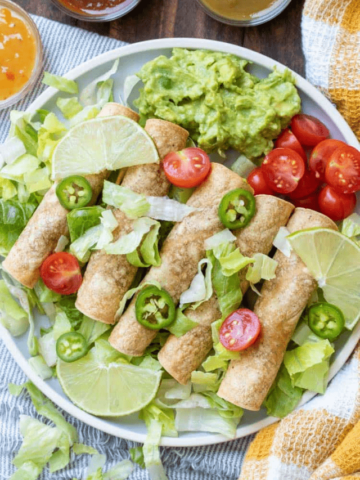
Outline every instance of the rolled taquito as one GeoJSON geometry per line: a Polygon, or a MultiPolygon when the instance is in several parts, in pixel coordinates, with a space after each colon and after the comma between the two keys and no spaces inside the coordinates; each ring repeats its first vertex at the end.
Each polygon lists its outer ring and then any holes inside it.
{"type": "MultiPolygon", "coordinates": [[[[289,258],[278,250],[273,258],[278,262],[275,279],[265,282],[261,290],[261,295],[254,306],[254,313],[259,317],[261,324],[260,336],[252,346],[241,352],[240,358],[231,362],[226,374],[219,388],[218,395],[236,405],[246,409],[255,411],[259,410],[280,368],[286,349],[301,315],[317,286],[317,283],[296,253],[292,252],[289,258]]],[[[337,230],[336,224],[326,216],[322,214],[309,209],[297,208],[287,224],[290,233],[309,228],[320,227],[337,230]]]]}
{"type": "MultiPolygon", "coordinates": [[[[127,261],[126,255],[111,255],[103,251],[97,251],[92,254],[85,273],[83,281],[78,293],[76,304],[77,309],[89,317],[101,322],[111,324],[115,323],[115,315],[121,300],[131,285],[138,269],[127,261]]],[[[161,164],[146,164],[128,168],[121,184],[140,194],[152,196],[166,196],[170,187],[161,164]]],[[[189,132],[174,124],[163,120],[151,119],[146,122],[145,129],[152,138],[157,148],[160,158],[164,158],[169,152],[183,149],[186,145],[189,132]]],[[[119,225],[113,233],[114,241],[133,230],[133,221],[127,218],[125,214],[119,209],[114,209],[113,212],[119,225]]]]}
{"type": "MultiPolygon", "coordinates": [[[[192,372],[202,364],[212,347],[211,324],[222,317],[217,299],[215,292],[210,300],[201,304],[195,311],[190,308],[185,311],[185,316],[200,324],[179,338],[173,335],[169,337],[159,353],[158,358],[162,366],[181,384],[185,384],[189,381],[192,372]]],[[[271,250],[273,241],[281,226],[285,226],[294,208],[290,203],[273,196],[265,195],[259,195],[255,197],[256,203],[256,213],[247,227],[234,233],[236,237],[236,245],[244,256],[252,257],[256,253],[268,254],[271,250]]],[[[245,278],[247,269],[243,269],[239,274],[242,293],[245,294],[249,285],[245,278]]]]}
{"type": "MultiPolygon", "coordinates": [[[[59,240],[62,235],[68,235],[67,217],[68,211],[60,203],[56,195],[56,190],[57,182],[55,182],[46,194],[25,228],[2,264],[4,269],[14,278],[26,287],[33,288],[40,277],[40,267],[43,262],[55,249],[59,240]]],[[[121,105],[114,103],[105,104],[98,117],[107,116],[123,115],[135,121],[139,120],[138,114],[130,109],[121,105]]],[[[109,172],[105,171],[100,173],[86,176],[92,188],[93,194],[92,199],[89,205],[94,204],[103,187],[104,181],[109,172]]]]}
{"type": "MultiPolygon", "coordinates": [[[[170,294],[175,304],[179,302],[181,294],[188,289],[198,269],[198,262],[205,257],[205,240],[224,228],[218,216],[218,208],[222,198],[228,192],[237,188],[253,191],[246,181],[230,170],[222,165],[213,163],[211,172],[207,179],[198,187],[188,201],[187,205],[198,209],[186,217],[174,227],[165,241],[160,253],[162,264],[158,267],[152,267],[144,278],[143,283],[156,280],[170,294]]],[[[148,329],[140,324],[136,318],[135,309],[136,295],[109,337],[110,345],[121,352],[133,356],[141,356],[147,347],[156,336],[156,331],[148,329]]]]}

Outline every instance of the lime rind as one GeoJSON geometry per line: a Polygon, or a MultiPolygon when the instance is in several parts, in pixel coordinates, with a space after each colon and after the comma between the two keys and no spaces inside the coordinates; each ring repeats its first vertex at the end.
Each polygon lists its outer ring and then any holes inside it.
{"type": "Polygon", "coordinates": [[[338,232],[330,229],[320,228],[314,228],[295,232],[287,237],[293,248],[305,264],[318,283],[319,287],[322,288],[326,301],[335,305],[342,310],[346,321],[346,328],[350,330],[355,326],[360,317],[360,248],[352,240],[338,232]]]}
{"type": "Polygon", "coordinates": [[[58,361],[57,374],[59,381],[65,393],[75,405],[88,413],[98,416],[111,417],[118,417],[128,415],[142,409],[152,401],[156,395],[162,376],[162,372],[142,368],[128,363],[121,358],[111,361],[107,361],[97,356],[94,347],[86,356],[75,362],[69,363],[58,361]]]}
{"type": "Polygon", "coordinates": [[[159,156],[155,144],[149,135],[139,124],[124,116],[119,115],[110,117],[101,117],[84,122],[72,128],[59,143],[55,149],[52,161],[52,177],[54,181],[72,175],[87,175],[99,173],[105,170],[115,170],[140,164],[159,163],[159,156]]]}

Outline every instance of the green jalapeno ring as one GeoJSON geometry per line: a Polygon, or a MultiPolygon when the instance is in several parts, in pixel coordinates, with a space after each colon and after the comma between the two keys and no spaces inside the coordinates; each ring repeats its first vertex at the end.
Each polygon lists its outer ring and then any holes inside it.
{"type": "Polygon", "coordinates": [[[175,320],[176,312],[176,308],[171,296],[166,290],[157,288],[156,286],[148,286],[138,294],[135,305],[135,309],[137,321],[143,326],[152,330],[159,330],[168,326],[175,320]]]}
{"type": "Polygon", "coordinates": [[[334,305],[324,302],[322,303],[317,303],[311,306],[308,311],[308,324],[313,333],[323,339],[327,339],[330,341],[334,341],[343,331],[345,324],[344,316],[341,310],[334,305]]]}
{"type": "Polygon", "coordinates": [[[91,185],[86,178],[78,175],[74,175],[65,178],[57,185],[56,190],[56,194],[61,205],[68,210],[72,210],[76,208],[82,208],[88,205],[91,200],[93,194],[91,185]]]}
{"type": "Polygon", "coordinates": [[[241,188],[235,189],[225,194],[220,203],[218,213],[220,219],[224,226],[232,230],[236,229],[243,228],[249,223],[255,214],[256,209],[255,196],[250,192],[241,188]]]}
{"type": "Polygon", "coordinates": [[[88,351],[88,344],[84,336],[78,332],[67,332],[59,337],[56,343],[56,352],[58,357],[65,362],[70,363],[75,361],[83,357],[88,351]]]}

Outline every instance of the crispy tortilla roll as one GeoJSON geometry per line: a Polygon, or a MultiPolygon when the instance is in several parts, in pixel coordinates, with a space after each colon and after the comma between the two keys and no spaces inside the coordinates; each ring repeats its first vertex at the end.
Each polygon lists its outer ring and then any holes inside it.
{"type": "MultiPolygon", "coordinates": [[[[172,297],[176,305],[182,293],[188,289],[198,269],[198,262],[205,257],[205,240],[224,228],[218,217],[218,207],[221,200],[228,191],[238,188],[251,190],[250,186],[239,176],[224,166],[214,163],[212,167],[212,172],[204,183],[197,188],[186,204],[199,209],[188,216],[174,227],[165,241],[161,253],[161,266],[151,268],[143,281],[155,280],[159,282],[172,297]]],[[[135,309],[136,298],[133,299],[128,308],[111,334],[109,341],[112,346],[121,352],[133,356],[142,356],[145,349],[155,337],[157,332],[144,327],[136,320],[135,309]]]]}
{"type": "MultiPolygon", "coordinates": [[[[86,315],[101,322],[111,324],[115,323],[115,315],[121,300],[133,282],[137,268],[128,262],[125,255],[110,255],[102,251],[93,252],[87,267],[82,285],[78,293],[76,304],[77,309],[86,315]]],[[[128,168],[124,177],[122,184],[137,193],[154,196],[166,196],[170,187],[161,164],[147,164],[128,168]]],[[[152,138],[158,150],[160,158],[164,158],[169,152],[183,149],[186,145],[188,132],[180,127],[167,121],[152,119],[146,122],[145,129],[152,138]]],[[[130,233],[133,229],[133,222],[120,210],[116,208],[113,212],[120,226],[113,232],[115,242],[120,236],[130,233]]]]}
{"type": "MultiPolygon", "coordinates": [[[[61,206],[56,195],[56,189],[57,183],[55,183],[46,194],[31,219],[10,251],[3,264],[4,269],[9,273],[18,281],[27,287],[33,288],[38,280],[40,275],[40,267],[43,262],[54,250],[60,237],[68,234],[67,219],[67,210],[61,206]]],[[[104,106],[99,116],[123,115],[132,119],[138,122],[139,116],[129,108],[113,103],[104,106]]],[[[105,171],[98,174],[86,176],[93,190],[93,196],[90,205],[95,202],[103,187],[104,180],[107,176],[108,172],[105,171]]]]}
{"type": "MultiPolygon", "coordinates": [[[[289,258],[277,251],[274,258],[278,263],[275,279],[265,282],[261,291],[261,295],[255,304],[254,311],[261,321],[261,332],[259,338],[254,345],[243,351],[239,359],[231,361],[229,368],[217,394],[234,404],[249,410],[255,411],[259,410],[280,368],[286,349],[299,319],[312,294],[317,287],[317,283],[299,257],[293,251],[289,258]]],[[[297,208],[286,227],[291,233],[308,228],[321,227],[337,230],[335,223],[327,217],[317,212],[307,209],[297,208]]]]}
{"type": "MultiPolygon", "coordinates": [[[[202,304],[195,310],[187,309],[184,315],[200,324],[179,338],[173,335],[169,337],[159,353],[158,358],[163,367],[181,384],[185,384],[190,380],[191,374],[202,364],[212,347],[211,323],[222,317],[218,304],[215,292],[210,300],[202,304]]],[[[273,241],[280,227],[286,225],[294,207],[289,203],[274,196],[264,195],[255,196],[256,204],[256,213],[248,226],[241,230],[234,232],[237,238],[236,243],[243,255],[250,257],[256,253],[268,254],[271,250],[273,241]]],[[[240,271],[241,289],[244,295],[249,285],[245,278],[247,268],[240,271]]]]}

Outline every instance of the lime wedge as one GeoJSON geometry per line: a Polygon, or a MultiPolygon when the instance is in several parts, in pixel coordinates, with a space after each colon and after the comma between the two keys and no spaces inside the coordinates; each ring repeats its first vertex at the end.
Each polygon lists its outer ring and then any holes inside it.
{"type": "Polygon", "coordinates": [[[72,128],[60,142],[55,149],[52,161],[52,176],[53,180],[64,178],[71,175],[86,175],[98,173],[107,170],[114,170],[135,165],[159,162],[159,156],[154,143],[151,138],[141,126],[129,118],[122,116],[114,116],[112,117],[102,117],[84,122],[72,128]]]}
{"type": "Polygon", "coordinates": [[[156,395],[162,375],[161,371],[150,370],[126,363],[121,359],[106,361],[106,358],[97,355],[94,347],[86,356],[72,363],[67,363],[59,360],[57,367],[57,376],[64,391],[73,403],[85,411],[97,416],[104,416],[115,417],[127,415],[138,411],[145,407],[156,395]]]}
{"type": "Polygon", "coordinates": [[[346,321],[346,328],[352,329],[360,317],[360,249],[352,240],[338,232],[329,229],[317,228],[299,231],[292,234],[287,237],[293,248],[305,264],[318,283],[319,287],[322,288],[326,301],[335,305],[342,310],[346,321]]]}

